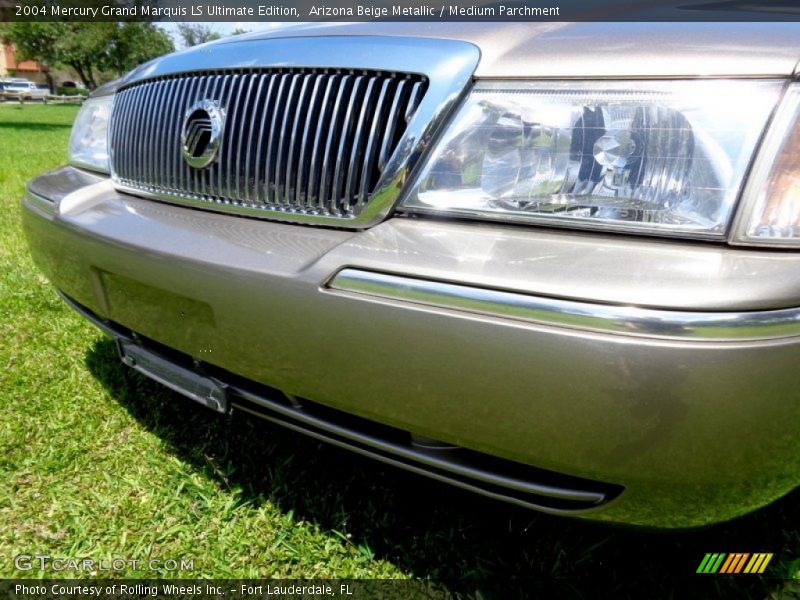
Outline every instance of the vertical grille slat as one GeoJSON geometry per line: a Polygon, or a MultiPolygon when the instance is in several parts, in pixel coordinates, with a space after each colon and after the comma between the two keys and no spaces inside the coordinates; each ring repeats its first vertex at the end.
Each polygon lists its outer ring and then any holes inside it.
{"type": "Polygon", "coordinates": [[[297,103],[298,84],[301,77],[301,74],[294,74],[291,78],[291,82],[283,109],[280,129],[277,135],[278,142],[274,178],[273,203],[277,206],[284,204],[284,196],[281,189],[284,172],[288,138],[291,126],[291,119],[294,114],[294,108],[297,103]]]}
{"type": "Polygon", "coordinates": [[[247,119],[243,118],[245,114],[253,114],[250,110],[250,102],[252,95],[254,86],[257,80],[257,75],[251,74],[247,76],[247,91],[242,110],[242,118],[239,119],[239,127],[238,136],[236,141],[235,162],[236,163],[235,170],[236,175],[235,184],[235,198],[244,198],[243,191],[247,188],[242,185],[242,177],[243,173],[242,164],[242,156],[246,154],[246,148],[245,129],[248,122],[247,119]]]}
{"type": "MultiPolygon", "coordinates": [[[[183,120],[183,116],[194,101],[195,96],[200,83],[198,79],[194,78],[190,80],[184,101],[182,107],[180,119],[183,120]]],[[[189,186],[188,167],[184,161],[180,159],[178,166],[179,190],[187,191],[189,186]]],[[[181,138],[179,133],[176,140],[176,144],[180,153],[181,138]]],[[[178,127],[178,131],[180,131],[181,126],[179,122],[178,127]]]]}
{"type": "Polygon", "coordinates": [[[252,170],[252,163],[253,151],[257,142],[254,136],[257,129],[258,121],[258,116],[262,114],[259,108],[261,104],[264,91],[269,76],[261,74],[258,78],[258,82],[257,91],[253,106],[253,111],[249,120],[249,130],[245,142],[246,146],[245,183],[245,198],[250,204],[256,201],[253,194],[254,190],[254,184],[250,177],[252,170]]]}
{"type": "Polygon", "coordinates": [[[181,161],[179,148],[179,144],[174,144],[170,141],[175,139],[180,140],[181,130],[180,126],[183,116],[183,108],[190,83],[186,79],[182,79],[179,84],[177,94],[172,106],[172,111],[170,115],[171,126],[167,148],[170,159],[168,180],[166,184],[167,188],[173,192],[179,190],[180,165],[181,161]]]}
{"type": "Polygon", "coordinates": [[[162,127],[158,142],[158,180],[163,187],[169,188],[170,159],[169,148],[169,142],[173,120],[169,118],[174,107],[177,89],[181,80],[171,79],[162,84],[165,88],[164,95],[164,99],[161,112],[165,116],[162,120],[161,127],[162,127]]]}
{"type": "Polygon", "coordinates": [[[277,147],[279,143],[278,136],[278,127],[280,122],[279,118],[284,109],[285,93],[287,90],[287,82],[292,76],[285,74],[280,77],[280,81],[276,95],[268,136],[267,151],[265,161],[264,194],[266,203],[273,203],[273,198],[272,191],[274,188],[274,165],[276,157],[277,147]]]}
{"type": "Polygon", "coordinates": [[[362,170],[361,183],[356,201],[356,206],[360,208],[364,206],[369,190],[369,183],[374,172],[378,172],[377,163],[377,150],[379,147],[378,133],[382,120],[383,113],[389,88],[392,80],[385,79],[381,86],[380,92],[377,98],[371,125],[368,134],[368,139],[364,155],[362,166],[362,170]]]}
{"type": "MultiPolygon", "coordinates": [[[[228,105],[226,93],[230,97],[231,91],[237,80],[237,76],[234,75],[233,80],[218,75],[213,78],[212,90],[209,97],[217,101],[226,110],[228,105]]],[[[211,168],[203,169],[199,169],[202,182],[207,177],[209,181],[207,189],[204,187],[202,194],[209,196],[219,196],[221,193],[221,183],[224,179],[222,170],[223,168],[223,162],[218,162],[218,169],[211,168]]]]}
{"type": "Polygon", "coordinates": [[[306,96],[309,94],[309,83],[313,76],[310,73],[303,76],[303,81],[296,104],[294,117],[289,138],[289,142],[284,181],[284,188],[283,197],[288,207],[294,208],[294,203],[293,182],[297,168],[295,161],[296,152],[298,148],[298,130],[301,125],[303,120],[302,115],[308,109],[306,96]]]}
{"type": "Polygon", "coordinates": [[[138,169],[144,182],[147,187],[151,187],[151,183],[148,172],[148,160],[150,156],[148,147],[152,133],[153,125],[152,121],[153,107],[155,100],[155,94],[152,93],[156,83],[150,83],[142,92],[146,100],[145,111],[146,124],[142,129],[140,134],[139,145],[138,169]]]}
{"type": "Polygon", "coordinates": [[[419,81],[414,83],[410,95],[405,112],[405,120],[407,124],[410,121],[421,99],[422,91],[422,85],[419,81]]]}
{"type": "MultiPolygon", "coordinates": [[[[151,125],[149,128],[150,133],[147,145],[147,173],[148,181],[152,188],[158,179],[157,171],[158,141],[162,131],[162,121],[151,116],[151,125]]],[[[153,104],[152,115],[159,114],[162,106],[164,95],[163,82],[156,82],[153,86],[153,95],[154,99],[153,104]]]]}
{"type": "Polygon", "coordinates": [[[379,170],[383,170],[388,162],[392,147],[391,143],[399,117],[401,103],[407,84],[407,80],[401,80],[396,88],[389,113],[386,122],[386,128],[384,132],[379,153],[378,166],[379,170]]]}
{"type": "Polygon", "coordinates": [[[333,106],[331,120],[329,126],[322,163],[322,174],[320,182],[319,199],[320,209],[324,209],[327,206],[335,215],[336,211],[335,205],[331,202],[329,186],[333,178],[333,164],[331,164],[334,159],[333,150],[336,146],[335,141],[337,137],[337,131],[341,125],[342,120],[341,115],[344,111],[342,109],[342,101],[347,91],[352,75],[345,75],[340,82],[335,101],[333,106]]]}
{"type": "MultiPolygon", "coordinates": [[[[158,180],[161,184],[169,189],[169,142],[172,120],[165,117],[161,124],[162,128],[159,138],[158,180]]],[[[162,113],[166,116],[170,114],[174,106],[174,96],[180,81],[173,79],[163,84],[165,89],[162,107],[162,113]]]]}
{"type": "MultiPolygon", "coordinates": [[[[122,143],[126,144],[128,139],[124,134],[127,122],[123,115],[127,113],[127,107],[130,102],[130,96],[118,96],[114,98],[113,105],[112,114],[117,111],[117,117],[111,119],[110,132],[111,138],[116,139],[122,138],[122,143]]],[[[120,152],[119,148],[110,147],[111,159],[120,158],[120,152]]],[[[129,153],[123,153],[123,155],[129,155],[129,153]]]]}
{"type": "MultiPolygon", "coordinates": [[[[151,158],[150,163],[151,182],[155,186],[157,182],[164,180],[162,173],[163,154],[161,141],[166,137],[166,122],[162,119],[155,119],[154,134],[151,146],[149,149],[151,158]]],[[[171,82],[169,81],[160,81],[156,84],[157,92],[157,98],[155,114],[163,114],[167,98],[167,92],[171,82]]]]}
{"type": "MultiPolygon", "coordinates": [[[[147,105],[149,99],[146,93],[151,85],[146,85],[137,91],[137,99],[136,104],[138,109],[143,111],[141,117],[143,122],[137,127],[134,127],[134,135],[135,145],[133,157],[134,165],[131,179],[140,179],[146,188],[142,166],[142,162],[145,152],[143,145],[143,139],[146,131],[149,126],[148,118],[147,105]],[[141,108],[141,104],[145,104],[144,109],[141,108]]],[[[132,122],[135,123],[135,116],[132,122]]]]}
{"type": "Polygon", "coordinates": [[[150,126],[149,119],[150,114],[148,105],[149,103],[148,91],[151,86],[148,85],[140,90],[140,102],[144,102],[144,110],[143,119],[146,121],[137,127],[135,119],[133,123],[136,133],[136,147],[134,151],[135,169],[136,177],[141,179],[146,186],[144,166],[143,160],[146,155],[144,145],[146,132],[150,126]]]}
{"type": "Polygon", "coordinates": [[[271,109],[274,101],[273,96],[276,92],[278,78],[271,75],[263,110],[257,116],[261,121],[259,129],[257,153],[254,160],[255,164],[255,177],[254,181],[255,195],[256,202],[263,204],[264,202],[261,198],[261,192],[263,187],[262,180],[263,168],[262,149],[266,147],[264,143],[265,137],[269,137],[269,130],[267,126],[271,109]]]}
{"type": "Polygon", "coordinates": [[[347,106],[342,126],[342,131],[340,136],[335,169],[333,185],[330,201],[332,205],[336,207],[337,211],[343,211],[347,208],[338,200],[342,198],[342,189],[345,179],[345,174],[344,172],[346,160],[349,159],[349,153],[352,140],[352,134],[354,127],[354,114],[364,81],[364,76],[357,76],[354,83],[347,106]]]}
{"type": "Polygon", "coordinates": [[[148,93],[153,84],[148,84],[139,91],[140,103],[144,106],[142,118],[143,121],[139,126],[134,128],[135,133],[136,147],[134,151],[135,169],[136,177],[140,178],[145,187],[147,187],[146,174],[144,167],[144,159],[146,155],[144,144],[146,135],[150,128],[149,115],[149,105],[153,98],[148,93]]]}
{"type": "Polygon", "coordinates": [[[230,120],[225,126],[220,152],[225,152],[229,159],[225,161],[217,161],[219,165],[217,183],[213,193],[217,196],[232,197],[232,170],[236,157],[232,151],[236,140],[237,121],[238,111],[240,105],[239,101],[245,81],[244,76],[235,73],[229,87],[220,93],[220,103],[226,111],[230,120]]]}
{"type": "MultiPolygon", "coordinates": [[[[189,192],[202,198],[200,182],[201,169],[193,169],[189,170],[187,166],[188,175],[190,179],[189,192]]],[[[203,76],[197,91],[197,97],[211,97],[211,86],[213,78],[212,76],[203,76]]]]}
{"type": "Polygon", "coordinates": [[[322,100],[321,111],[315,132],[311,158],[309,166],[309,183],[307,189],[306,203],[310,206],[321,209],[325,206],[320,199],[318,188],[320,176],[320,169],[323,142],[326,138],[326,126],[329,121],[330,117],[331,102],[336,92],[340,77],[337,75],[328,78],[324,96],[322,100]]]}
{"type": "Polygon", "coordinates": [[[345,190],[342,196],[343,200],[343,209],[347,211],[351,210],[351,200],[356,192],[357,180],[360,174],[361,155],[364,149],[364,142],[363,137],[367,115],[371,110],[375,97],[373,92],[376,81],[376,77],[371,77],[368,81],[364,99],[361,103],[361,107],[359,114],[349,158],[349,163],[345,190]]]}
{"type": "Polygon", "coordinates": [[[312,137],[312,125],[316,124],[319,129],[320,109],[320,94],[327,81],[329,86],[331,79],[321,75],[317,75],[309,101],[309,105],[304,125],[298,159],[297,176],[295,187],[295,191],[294,204],[298,209],[302,209],[304,203],[309,196],[308,191],[304,185],[307,180],[306,171],[306,166],[309,162],[311,149],[314,147],[312,137]]]}
{"type": "MultiPolygon", "coordinates": [[[[359,215],[364,210],[426,90],[427,82],[423,76],[389,72],[337,69],[279,68],[211,71],[166,76],[138,82],[116,92],[111,123],[111,150],[112,172],[115,182],[125,189],[164,199],[188,200],[222,209],[226,206],[265,209],[265,217],[281,218],[279,212],[312,214],[345,219],[359,215]],[[218,151],[205,167],[190,166],[182,156],[181,141],[183,122],[190,107],[205,106],[214,102],[224,118],[218,151]]],[[[200,116],[200,126],[192,137],[203,149],[210,135],[200,116]]]]}

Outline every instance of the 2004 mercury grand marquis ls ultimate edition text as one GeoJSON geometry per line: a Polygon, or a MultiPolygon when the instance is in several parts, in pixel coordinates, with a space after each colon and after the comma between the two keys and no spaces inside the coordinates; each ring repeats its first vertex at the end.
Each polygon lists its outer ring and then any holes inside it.
{"type": "Polygon", "coordinates": [[[96,92],[81,109],[71,136],[69,165],[31,180],[23,201],[24,225],[34,259],[71,306],[116,339],[122,362],[219,412],[242,409],[335,444],[491,497],[553,513],[657,527],[693,526],[729,519],[765,505],[800,485],[800,83],[796,83],[800,28],[795,24],[372,24],[300,27],[230,39],[160,58],[96,92]]]}

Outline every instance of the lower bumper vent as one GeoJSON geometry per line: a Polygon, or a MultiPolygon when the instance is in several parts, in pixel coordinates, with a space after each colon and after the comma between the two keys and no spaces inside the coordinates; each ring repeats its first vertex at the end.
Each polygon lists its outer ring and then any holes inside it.
{"type": "Polygon", "coordinates": [[[289,396],[276,389],[248,380],[212,365],[198,363],[190,357],[137,334],[117,324],[102,319],[87,308],[62,295],[73,308],[117,341],[124,363],[194,400],[222,412],[237,408],[312,437],[404,469],[490,497],[521,506],[558,514],[581,512],[602,506],[618,496],[624,489],[620,486],[558,473],[429,439],[310,401],[289,396]]]}

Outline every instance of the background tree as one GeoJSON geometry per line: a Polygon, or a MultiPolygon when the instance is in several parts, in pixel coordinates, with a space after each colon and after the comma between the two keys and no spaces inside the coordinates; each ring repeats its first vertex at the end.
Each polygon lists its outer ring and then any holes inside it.
{"type": "Polygon", "coordinates": [[[214,31],[212,28],[201,23],[191,23],[183,22],[178,24],[178,33],[186,47],[190,47],[194,46],[221,38],[220,34],[214,31]]]}
{"type": "Polygon", "coordinates": [[[147,23],[125,22],[118,24],[117,31],[107,49],[107,68],[118,74],[124,74],[136,66],[154,58],[174,51],[174,45],[169,35],[154,25],[147,23]]]}
{"type": "Polygon", "coordinates": [[[174,50],[173,44],[168,34],[149,23],[124,22],[60,23],[13,22],[4,24],[0,27],[0,38],[14,45],[18,60],[34,60],[49,67],[67,66],[72,68],[87,87],[92,90],[105,79],[121,75],[137,65],[174,50]]]}
{"type": "Polygon", "coordinates": [[[48,85],[52,91],[53,85],[50,68],[57,63],[55,45],[64,30],[64,23],[35,23],[20,22],[0,24],[0,41],[6,41],[12,43],[16,48],[16,56],[18,60],[33,59],[40,63],[47,71],[48,85]]]}

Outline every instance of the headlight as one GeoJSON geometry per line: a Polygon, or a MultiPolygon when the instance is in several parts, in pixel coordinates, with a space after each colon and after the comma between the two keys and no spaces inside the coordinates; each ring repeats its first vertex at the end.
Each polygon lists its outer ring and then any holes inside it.
{"type": "Polygon", "coordinates": [[[108,141],[108,125],[114,95],[105,95],[87,99],[80,110],[73,126],[69,144],[69,162],[74,165],[108,173],[110,171],[109,164],[108,141]]]}
{"type": "Polygon", "coordinates": [[[427,159],[400,210],[481,218],[713,238],[723,238],[751,156],[784,84],[778,81],[720,81],[618,82],[484,82],[477,84],[427,159]]]}

